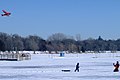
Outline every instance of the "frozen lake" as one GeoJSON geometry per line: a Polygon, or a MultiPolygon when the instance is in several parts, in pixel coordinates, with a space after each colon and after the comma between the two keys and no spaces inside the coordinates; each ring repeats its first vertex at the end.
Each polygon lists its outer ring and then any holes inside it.
{"type": "Polygon", "coordinates": [[[59,57],[59,54],[32,54],[32,58],[31,60],[17,61],[0,61],[0,80],[44,80],[42,79],[47,80],[120,80],[120,72],[113,72],[114,66],[113,68],[113,63],[116,63],[116,61],[120,61],[120,53],[105,53],[93,54],[89,53],[91,54],[65,54],[65,57],[59,57]],[[78,61],[80,64],[80,72],[74,72],[75,68],[75,66],[78,61]],[[69,72],[63,72],[60,70],[64,70],[66,69],[71,71],[69,72]]]}

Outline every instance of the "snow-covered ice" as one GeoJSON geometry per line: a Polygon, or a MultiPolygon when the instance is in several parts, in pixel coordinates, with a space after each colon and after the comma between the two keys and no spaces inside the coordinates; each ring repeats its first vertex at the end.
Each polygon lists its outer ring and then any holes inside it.
{"type": "Polygon", "coordinates": [[[113,72],[114,66],[113,68],[113,63],[116,63],[116,61],[120,61],[120,53],[104,53],[94,54],[88,53],[90,54],[65,54],[65,56],[63,57],[59,57],[59,54],[32,54],[32,58],[31,60],[17,61],[0,61],[0,80],[120,80],[120,72],[113,72]],[[80,72],[74,72],[75,68],[75,66],[78,61],[80,64],[80,72]],[[66,69],[71,71],[69,72],[63,72],[60,70],[67,70],[66,69]]]}

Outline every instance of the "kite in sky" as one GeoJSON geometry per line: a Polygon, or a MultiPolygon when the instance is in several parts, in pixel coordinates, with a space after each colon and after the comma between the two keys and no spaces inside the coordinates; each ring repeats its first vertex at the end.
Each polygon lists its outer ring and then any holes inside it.
{"type": "Polygon", "coordinates": [[[3,14],[0,15],[2,16],[10,16],[11,14],[11,13],[4,10],[1,10],[5,13],[3,14]]]}

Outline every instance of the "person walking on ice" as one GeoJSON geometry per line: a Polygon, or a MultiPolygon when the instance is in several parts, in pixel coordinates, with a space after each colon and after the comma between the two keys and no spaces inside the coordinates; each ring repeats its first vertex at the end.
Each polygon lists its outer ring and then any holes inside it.
{"type": "Polygon", "coordinates": [[[117,60],[116,64],[114,63],[113,62],[114,68],[115,66],[114,72],[118,72],[119,70],[119,62],[117,60]]]}
{"type": "Polygon", "coordinates": [[[76,71],[79,72],[79,63],[77,63],[75,71],[76,73],[76,71]]]}

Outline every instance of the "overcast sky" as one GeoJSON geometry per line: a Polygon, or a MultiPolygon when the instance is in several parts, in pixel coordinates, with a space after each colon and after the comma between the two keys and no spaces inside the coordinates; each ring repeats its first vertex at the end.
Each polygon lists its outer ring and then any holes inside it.
{"type": "Polygon", "coordinates": [[[35,35],[37,35],[45,39],[49,36],[55,33],[63,33],[67,35],[75,36],[76,34],[80,34],[82,39],[86,39],[90,37],[94,38],[98,38],[98,36],[100,36],[104,39],[116,39],[120,38],[120,0],[1,0],[0,3],[0,10],[1,14],[3,13],[2,10],[5,10],[12,13],[10,17],[6,17],[0,16],[0,32],[4,32],[10,34],[18,34],[22,36],[35,35]]]}

